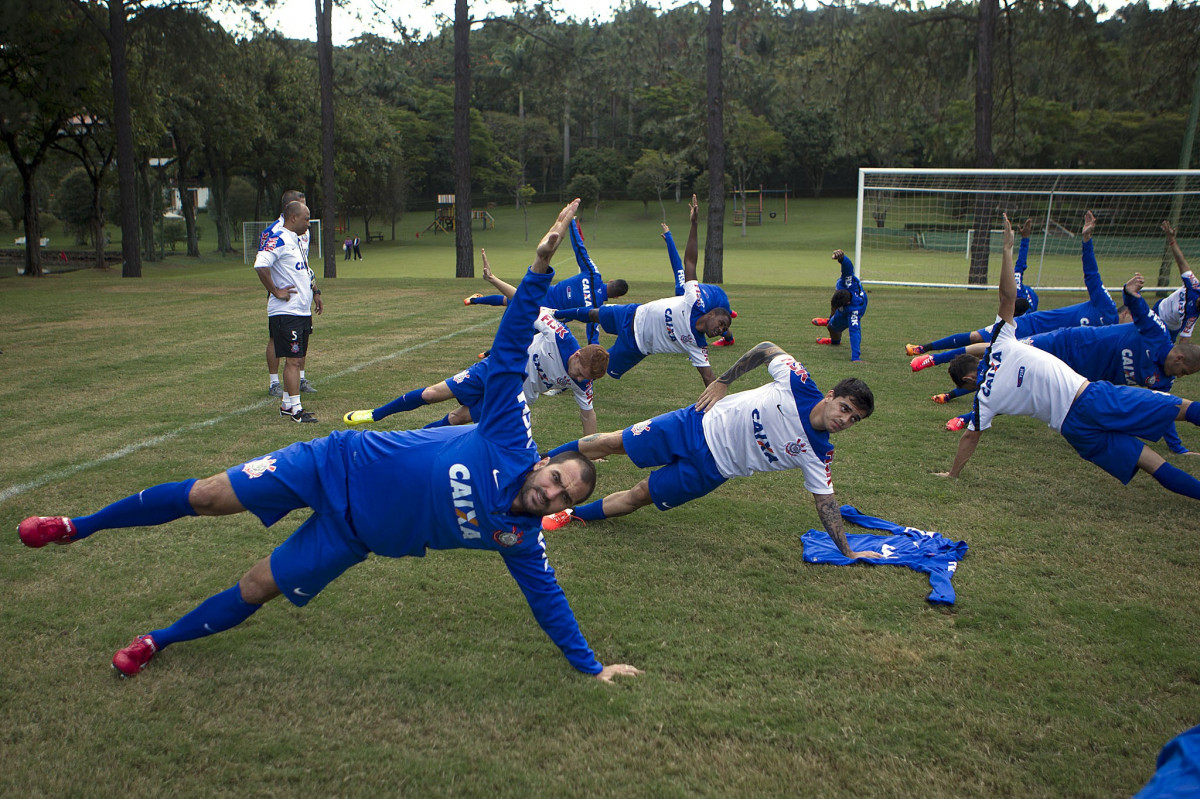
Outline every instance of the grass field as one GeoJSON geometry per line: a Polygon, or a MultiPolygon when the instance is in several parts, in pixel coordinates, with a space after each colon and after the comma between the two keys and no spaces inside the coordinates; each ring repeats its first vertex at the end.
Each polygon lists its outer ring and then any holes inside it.
{"type": "MultiPolygon", "coordinates": [[[[499,559],[488,554],[434,553],[423,559],[373,559],[343,576],[302,611],[277,600],[234,631],[169,648],[136,680],[114,680],[108,659],[136,633],[167,623],[236,579],[296,527],[300,513],[267,530],[247,515],[101,533],[76,546],[26,550],[11,531],[27,514],[83,514],[152,484],[204,475],[340,426],[340,415],[452,375],[489,344],[496,312],[460,304],[484,282],[454,279],[450,237],[373,244],[323,285],[326,313],[317,320],[307,371],[320,392],[304,399],[322,424],[301,427],[281,419],[265,390],[263,291],[240,259],[170,259],[127,281],[116,270],[0,280],[0,511],[9,532],[0,543],[0,633],[8,654],[0,668],[0,794],[13,796],[204,795],[607,796],[1129,796],[1148,779],[1163,743],[1200,720],[1200,568],[1198,507],[1139,475],[1127,488],[1077,457],[1058,435],[1030,419],[999,419],[958,482],[932,476],[950,465],[956,440],[942,425],[955,410],[928,401],[949,384],[941,369],[911,374],[902,344],[981,325],[993,317],[995,293],[872,289],[862,364],[850,364],[847,348],[817,348],[809,318],[826,312],[835,272],[828,252],[851,241],[853,204],[815,203],[785,229],[727,230],[726,288],[735,302],[737,347],[711,351],[718,373],[753,343],[769,338],[802,359],[822,388],[855,374],[875,388],[877,413],[834,440],[837,497],[865,512],[968,541],[953,608],[929,607],[924,576],[892,566],[819,567],[801,562],[800,534],[819,523],[797,472],[740,479],[685,507],[548,533],[550,556],[587,638],[603,662],[633,662],[647,673],[609,686],[576,674],[539,629],[499,559]]],[[[656,222],[632,204],[584,220],[590,247],[606,277],[627,277],[635,302],[671,293],[656,222]]],[[[703,386],[685,359],[654,356],[624,378],[596,384],[601,430],[615,429],[692,402],[703,386]]],[[[527,244],[512,218],[475,237],[503,276],[519,276],[551,209],[536,207],[527,244]]],[[[545,448],[580,434],[574,402],[558,396],[534,405],[534,435],[545,448]]],[[[621,457],[601,465],[599,492],[628,488],[643,474],[621,457]]],[[[420,426],[448,410],[439,406],[393,418],[399,428],[420,426]]],[[[1179,467],[1200,475],[1200,458],[1170,456],[1179,467]]],[[[1177,393],[1197,398],[1200,378],[1184,378],[1177,393]]],[[[1200,450],[1200,432],[1181,424],[1184,443],[1200,450]]],[[[737,385],[750,388],[769,379],[761,369],[737,385]]],[[[1045,305],[1079,302],[1077,295],[1052,295],[1045,305]]],[[[683,210],[671,226],[686,234],[683,210]]]]}

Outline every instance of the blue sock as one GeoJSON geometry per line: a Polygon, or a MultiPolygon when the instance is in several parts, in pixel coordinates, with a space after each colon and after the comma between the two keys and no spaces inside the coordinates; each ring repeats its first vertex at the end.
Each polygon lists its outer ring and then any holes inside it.
{"type": "Polygon", "coordinates": [[[90,515],[71,519],[77,530],[76,539],[84,538],[99,530],[126,527],[159,525],[186,516],[198,515],[187,499],[195,478],[180,482],[160,484],[113,503],[90,515]]]}
{"type": "Polygon", "coordinates": [[[440,419],[425,425],[423,429],[428,429],[442,427],[451,425],[449,418],[449,414],[440,419]]]}
{"type": "Polygon", "coordinates": [[[1164,487],[1176,493],[1195,499],[1200,499],[1200,480],[1181,470],[1169,463],[1165,462],[1151,475],[1164,487]]]}
{"type": "Polygon", "coordinates": [[[950,363],[957,356],[965,353],[965,348],[961,347],[937,353],[933,357],[933,361],[935,365],[942,365],[950,363]]]}
{"type": "Polygon", "coordinates": [[[573,440],[557,447],[546,453],[546,457],[552,458],[557,455],[572,451],[579,452],[579,444],[578,440],[573,440]]]}
{"type": "Polygon", "coordinates": [[[948,392],[948,399],[953,399],[973,393],[974,389],[960,388],[957,387],[948,392]]]}
{"type": "Polygon", "coordinates": [[[923,351],[927,352],[931,350],[944,350],[959,347],[964,347],[970,344],[971,332],[956,334],[939,339],[924,345],[923,351]]]}
{"type": "Polygon", "coordinates": [[[576,518],[586,521],[595,521],[607,518],[603,511],[603,499],[599,499],[585,505],[579,506],[574,509],[573,514],[576,518]]]}
{"type": "Polygon", "coordinates": [[[487,305],[494,306],[503,306],[506,304],[504,295],[488,295],[483,297],[473,298],[470,300],[471,304],[487,305]]]}
{"type": "Polygon", "coordinates": [[[1185,412],[1185,420],[1194,425],[1200,426],[1200,402],[1193,401],[1188,407],[1185,412]]]}
{"type": "Polygon", "coordinates": [[[377,421],[396,413],[408,411],[429,404],[420,397],[425,389],[421,388],[411,391],[378,408],[373,410],[373,419],[377,421]]]}
{"type": "Polygon", "coordinates": [[[235,585],[210,597],[165,629],[155,630],[150,633],[156,645],[160,649],[175,643],[203,637],[229,629],[243,622],[259,609],[261,605],[250,604],[242,598],[239,586],[235,585]]]}

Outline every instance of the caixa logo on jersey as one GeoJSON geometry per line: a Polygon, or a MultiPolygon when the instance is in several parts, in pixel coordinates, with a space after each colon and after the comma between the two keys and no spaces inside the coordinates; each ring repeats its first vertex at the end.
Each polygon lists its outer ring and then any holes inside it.
{"type": "Polygon", "coordinates": [[[773,449],[765,433],[765,429],[760,420],[761,416],[757,407],[751,414],[754,438],[761,451],[770,463],[776,463],[779,459],[774,453],[773,449]]]}
{"type": "Polygon", "coordinates": [[[523,539],[523,532],[518,530],[514,525],[510,531],[496,530],[493,534],[493,540],[502,547],[509,547],[519,545],[523,539]]]}
{"type": "Polygon", "coordinates": [[[666,331],[668,336],[671,341],[677,341],[674,331],[672,309],[666,308],[664,314],[664,319],[666,331]]]}
{"type": "Polygon", "coordinates": [[[996,352],[993,356],[989,364],[984,381],[983,381],[979,390],[985,397],[989,397],[996,374],[1001,365],[1002,353],[996,352]]]}
{"type": "Polygon", "coordinates": [[[481,532],[477,523],[470,471],[464,464],[455,464],[450,467],[448,474],[457,523],[461,537],[465,540],[481,540],[481,532]]]}

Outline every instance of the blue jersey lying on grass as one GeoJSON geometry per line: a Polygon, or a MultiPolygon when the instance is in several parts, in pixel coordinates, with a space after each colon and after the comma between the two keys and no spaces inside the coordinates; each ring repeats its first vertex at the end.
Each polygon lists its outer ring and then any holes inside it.
{"type": "Polygon", "coordinates": [[[951,580],[959,562],[966,554],[968,547],[965,542],[947,539],[939,533],[896,524],[882,519],[865,515],[850,505],[841,505],[840,512],[846,522],[870,529],[887,531],[887,535],[857,534],[846,535],[851,548],[856,551],[870,550],[884,553],[881,559],[862,558],[852,559],[843,555],[825,531],[810,530],[802,536],[804,560],[811,563],[846,565],[857,562],[874,565],[886,564],[906,566],[929,575],[931,591],[926,600],[941,604],[954,604],[955,594],[951,580]]]}
{"type": "Polygon", "coordinates": [[[1156,773],[1143,789],[1133,799],[1162,799],[1200,796],[1200,724],[1180,734],[1167,743],[1161,751],[1156,761],[1156,773]]]}

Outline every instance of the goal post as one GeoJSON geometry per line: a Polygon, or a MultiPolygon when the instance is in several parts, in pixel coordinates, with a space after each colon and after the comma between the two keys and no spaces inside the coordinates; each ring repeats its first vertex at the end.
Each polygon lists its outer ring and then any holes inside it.
{"type": "MultiPolygon", "coordinates": [[[[249,265],[254,263],[260,244],[260,239],[263,231],[277,220],[268,221],[246,221],[242,223],[242,234],[244,263],[249,265]]],[[[310,224],[310,240],[309,261],[319,263],[323,260],[321,229],[321,219],[311,219],[310,224]]]]}
{"type": "Polygon", "coordinates": [[[1096,257],[1107,287],[1120,287],[1135,271],[1143,273],[1149,285],[1178,286],[1178,273],[1166,248],[1161,222],[1170,220],[1185,253],[1196,253],[1200,262],[1200,170],[1014,170],[862,168],[859,177],[854,259],[862,283],[955,288],[995,287],[999,275],[1003,213],[1007,213],[1015,229],[1031,217],[1033,224],[1024,282],[1039,291],[1083,291],[1079,233],[1085,211],[1091,210],[1097,218],[1094,240],[1096,257]]]}

